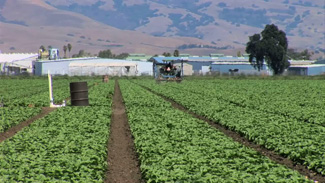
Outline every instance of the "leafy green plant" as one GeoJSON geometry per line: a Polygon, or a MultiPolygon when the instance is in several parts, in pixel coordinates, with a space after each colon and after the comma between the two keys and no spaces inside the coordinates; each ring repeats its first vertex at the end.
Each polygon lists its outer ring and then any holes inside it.
{"type": "Polygon", "coordinates": [[[325,133],[324,120],[319,117],[324,115],[323,111],[324,106],[321,106],[323,93],[319,91],[325,87],[322,82],[313,80],[299,81],[286,81],[282,80],[276,81],[264,80],[200,80],[186,81],[181,84],[174,83],[170,83],[163,85],[157,85],[153,81],[143,80],[137,80],[136,82],[174,100],[194,112],[204,116],[227,127],[228,128],[241,134],[247,138],[265,147],[306,166],[307,167],[321,174],[325,175],[324,157],[325,147],[325,133]],[[320,106],[318,110],[313,106],[320,106]],[[302,114],[303,117],[294,116],[302,114]],[[313,100],[318,97],[321,100],[313,100]],[[297,109],[295,113],[292,108],[297,109]],[[307,106],[302,108],[301,105],[307,106]]]}
{"type": "MultiPolygon", "coordinates": [[[[273,162],[254,151],[246,147],[235,142],[204,122],[196,119],[185,113],[173,108],[170,103],[127,80],[119,81],[127,111],[131,130],[134,137],[135,144],[141,163],[141,171],[148,182],[295,182],[310,182],[298,173],[273,162]]],[[[168,89],[162,91],[163,86],[159,86],[149,85],[153,88],[165,93],[169,93],[168,89]]],[[[136,82],[146,83],[147,80],[136,82]]]]}
{"type": "Polygon", "coordinates": [[[9,139],[0,144],[0,178],[1,182],[103,182],[107,166],[107,144],[109,133],[111,110],[111,97],[107,97],[107,93],[112,93],[114,85],[114,81],[109,84],[104,84],[93,87],[89,90],[89,97],[93,100],[100,100],[100,102],[93,101],[104,105],[95,105],[87,107],[66,107],[60,108],[43,118],[36,121],[9,139]]]}

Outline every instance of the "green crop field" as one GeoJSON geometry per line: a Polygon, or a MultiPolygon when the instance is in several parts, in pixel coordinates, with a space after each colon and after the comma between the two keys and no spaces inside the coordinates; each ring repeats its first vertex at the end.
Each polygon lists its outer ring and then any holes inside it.
{"type": "MultiPolygon", "coordinates": [[[[321,80],[283,80],[223,79],[197,79],[185,80],[180,83],[171,82],[158,84],[152,79],[119,79],[118,83],[122,94],[142,176],[145,182],[235,182],[284,182],[315,182],[310,178],[282,164],[275,162],[254,149],[238,142],[204,121],[176,108],[162,97],[169,98],[194,113],[202,116],[229,129],[256,144],[312,171],[314,175],[325,178],[325,82],[321,80]]],[[[115,82],[111,79],[109,83],[103,83],[97,78],[54,78],[53,83],[55,103],[70,98],[69,83],[82,80],[87,81],[89,89],[89,106],[83,107],[66,106],[60,108],[37,120],[14,135],[0,143],[0,182],[104,182],[107,170],[110,165],[107,163],[108,143],[111,130],[110,126],[115,82]]],[[[39,114],[43,108],[49,106],[48,80],[44,78],[29,79],[0,79],[0,96],[1,100],[0,115],[0,133],[5,132],[16,125],[39,114]]]]}

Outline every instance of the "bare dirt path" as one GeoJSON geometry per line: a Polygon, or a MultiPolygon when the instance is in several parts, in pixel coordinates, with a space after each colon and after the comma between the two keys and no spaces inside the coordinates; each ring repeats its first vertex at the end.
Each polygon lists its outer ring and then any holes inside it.
{"type": "Polygon", "coordinates": [[[309,178],[309,179],[316,180],[319,182],[325,183],[325,176],[322,175],[316,172],[310,170],[306,167],[300,164],[298,164],[287,158],[282,156],[275,152],[267,149],[260,145],[254,143],[243,136],[242,136],[236,132],[230,130],[214,121],[210,120],[205,117],[192,112],[188,109],[176,102],[169,98],[162,95],[161,94],[154,91],[149,88],[142,86],[145,89],[161,97],[165,100],[171,103],[174,108],[178,109],[187,113],[198,119],[202,120],[206,122],[210,125],[214,127],[233,139],[233,140],[238,142],[244,145],[257,151],[270,159],[275,162],[283,165],[289,168],[297,171],[301,174],[309,178]]]}
{"type": "Polygon", "coordinates": [[[110,138],[108,144],[108,171],[106,175],[105,183],[138,183],[142,182],[142,178],[139,163],[135,149],[133,140],[128,122],[128,120],[125,109],[125,106],[122,99],[122,95],[117,81],[116,79],[115,85],[115,89],[113,99],[113,104],[111,121],[110,134],[110,138]]]}
{"type": "Polygon", "coordinates": [[[1,133],[0,134],[0,143],[9,138],[13,136],[18,132],[24,128],[24,127],[28,126],[36,120],[43,117],[47,115],[51,112],[55,110],[57,108],[43,107],[41,113],[17,125],[12,127],[6,131],[1,133]]]}

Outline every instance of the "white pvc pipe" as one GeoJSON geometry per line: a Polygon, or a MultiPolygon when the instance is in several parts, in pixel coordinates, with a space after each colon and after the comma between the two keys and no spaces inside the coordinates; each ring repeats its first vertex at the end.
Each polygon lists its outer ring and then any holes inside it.
{"type": "Polygon", "coordinates": [[[53,93],[52,82],[52,78],[50,74],[50,71],[48,71],[49,88],[49,93],[50,103],[50,107],[61,107],[66,106],[66,101],[64,100],[62,105],[58,105],[54,104],[53,93]]]}
{"type": "Polygon", "coordinates": [[[48,71],[48,75],[49,85],[49,94],[50,102],[50,106],[53,105],[53,98],[52,83],[52,79],[50,73],[50,71],[48,71]]]}

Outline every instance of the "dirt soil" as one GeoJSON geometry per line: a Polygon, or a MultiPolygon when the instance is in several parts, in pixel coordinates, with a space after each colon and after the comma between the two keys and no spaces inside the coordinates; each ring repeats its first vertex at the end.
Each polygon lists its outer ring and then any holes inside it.
{"type": "Polygon", "coordinates": [[[143,182],[140,169],[140,165],[135,149],[134,144],[129,125],[124,103],[123,104],[122,95],[117,81],[116,80],[115,85],[115,89],[113,99],[113,104],[111,121],[110,134],[110,138],[108,144],[108,171],[106,175],[105,183],[138,183],[143,182]]]}
{"type": "Polygon", "coordinates": [[[10,138],[25,127],[28,126],[36,120],[43,117],[47,115],[51,112],[55,110],[56,110],[56,108],[44,107],[43,106],[41,113],[13,127],[4,132],[0,133],[0,143],[9,138],[10,138]]]}
{"type": "Polygon", "coordinates": [[[288,158],[284,157],[273,151],[269,150],[262,146],[254,143],[238,133],[230,130],[223,126],[218,123],[208,119],[205,117],[192,112],[188,109],[167,97],[164,96],[154,91],[149,88],[142,86],[142,87],[155,94],[161,97],[172,104],[172,106],[191,115],[196,118],[202,120],[206,122],[210,125],[214,127],[233,139],[233,140],[238,142],[244,145],[257,151],[261,154],[267,157],[273,161],[277,163],[281,164],[289,168],[297,171],[301,174],[309,178],[309,179],[316,180],[319,182],[325,183],[325,176],[322,175],[316,172],[310,170],[306,167],[293,161],[288,158]]]}

